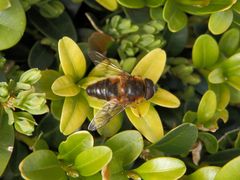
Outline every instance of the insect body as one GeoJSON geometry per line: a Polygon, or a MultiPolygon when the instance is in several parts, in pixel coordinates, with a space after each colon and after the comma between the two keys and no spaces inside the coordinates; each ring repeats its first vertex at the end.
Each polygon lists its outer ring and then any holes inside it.
{"type": "MultiPolygon", "coordinates": [[[[86,90],[88,95],[101,99],[108,101],[99,112],[95,116],[91,122],[88,128],[90,130],[95,130],[101,127],[111,120],[113,117],[125,109],[129,104],[134,103],[138,103],[145,99],[149,99],[153,96],[157,89],[157,85],[154,85],[153,81],[149,79],[144,79],[138,76],[132,76],[116,67],[116,66],[110,63],[110,60],[107,60],[107,58],[97,52],[93,51],[90,55],[91,59],[96,61],[96,57],[101,57],[106,63],[106,59],[107,61],[106,66],[111,66],[112,70],[118,71],[118,76],[113,76],[97,82],[88,86],[86,90]]],[[[100,60],[97,61],[101,62],[100,60]]]]}

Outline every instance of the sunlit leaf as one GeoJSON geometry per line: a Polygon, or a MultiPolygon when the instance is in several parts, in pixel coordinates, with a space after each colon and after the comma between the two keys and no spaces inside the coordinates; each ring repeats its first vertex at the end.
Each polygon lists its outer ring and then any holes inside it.
{"type": "Polygon", "coordinates": [[[130,108],[128,108],[125,110],[128,117],[131,122],[135,127],[138,131],[140,131],[143,136],[147,138],[150,142],[156,142],[162,138],[163,136],[163,129],[162,125],[161,120],[156,110],[150,105],[148,113],[143,117],[138,117],[133,114],[130,108]]]}
{"type": "Polygon", "coordinates": [[[150,102],[146,101],[144,101],[138,104],[135,104],[130,107],[132,111],[133,114],[137,117],[142,117],[146,115],[148,111],[150,106],[150,102]]]}
{"type": "Polygon", "coordinates": [[[216,175],[219,171],[222,168],[215,166],[207,166],[196,170],[195,172],[189,175],[185,178],[183,179],[190,180],[200,180],[198,179],[205,180],[214,180],[216,175]]]}
{"type": "Polygon", "coordinates": [[[136,65],[131,74],[141,76],[141,77],[150,79],[155,83],[158,81],[164,69],[166,61],[166,54],[164,50],[158,48],[151,51],[141,59],[137,65],[136,65]]]}
{"type": "Polygon", "coordinates": [[[105,8],[111,11],[112,11],[116,10],[118,6],[117,1],[118,0],[110,0],[112,1],[106,0],[96,0],[96,2],[97,2],[105,8]]]}
{"type": "Polygon", "coordinates": [[[96,146],[84,151],[78,155],[76,159],[74,164],[76,168],[82,176],[90,176],[96,173],[102,169],[103,167],[109,163],[112,157],[112,153],[111,149],[105,146],[96,146]]]}
{"type": "Polygon", "coordinates": [[[11,7],[11,5],[10,0],[4,0],[0,1],[0,11],[1,11],[10,7],[11,7]]]}
{"type": "Polygon", "coordinates": [[[180,102],[178,98],[174,95],[168,91],[161,88],[159,88],[152,98],[149,101],[160,106],[171,108],[176,108],[180,106],[180,102]]]}
{"type": "Polygon", "coordinates": [[[8,49],[9,48],[15,45],[21,38],[22,37],[25,30],[26,22],[26,18],[24,10],[19,1],[20,0],[11,0],[11,7],[8,8],[0,11],[0,50],[8,49]]]}
{"type": "Polygon", "coordinates": [[[143,179],[153,180],[158,179],[177,179],[184,175],[186,168],[185,164],[180,160],[175,158],[165,157],[159,157],[161,158],[157,158],[149,160],[139,167],[133,170],[135,172],[140,175],[143,179]]]}
{"type": "Polygon", "coordinates": [[[58,43],[58,48],[61,65],[62,68],[65,74],[70,76],[75,80],[73,81],[77,81],[81,79],[85,73],[86,69],[86,63],[85,58],[81,50],[75,42],[71,39],[67,37],[63,37],[58,43]]]}

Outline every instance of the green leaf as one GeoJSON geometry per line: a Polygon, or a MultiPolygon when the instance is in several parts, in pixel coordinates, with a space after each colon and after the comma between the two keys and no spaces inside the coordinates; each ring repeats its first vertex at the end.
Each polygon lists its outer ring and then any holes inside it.
{"type": "Polygon", "coordinates": [[[219,56],[219,48],[217,42],[209,35],[205,34],[198,37],[194,44],[192,54],[192,58],[194,66],[198,68],[205,68],[213,66],[217,61],[219,56]]]}
{"type": "Polygon", "coordinates": [[[184,12],[179,9],[175,1],[173,0],[167,0],[164,6],[163,13],[163,17],[168,24],[168,28],[171,32],[175,32],[179,31],[185,27],[187,23],[187,16],[184,12]]]}
{"type": "Polygon", "coordinates": [[[58,120],[60,120],[63,106],[64,102],[64,98],[57,100],[52,100],[51,102],[50,111],[51,113],[54,117],[55,118],[58,120]]]}
{"type": "Polygon", "coordinates": [[[23,178],[26,179],[42,180],[43,179],[57,179],[55,180],[62,179],[67,179],[65,173],[61,167],[59,161],[58,161],[56,156],[52,151],[46,150],[40,150],[32,153],[22,160],[22,161],[19,166],[20,171],[23,178]]]}
{"type": "Polygon", "coordinates": [[[32,115],[26,112],[14,112],[14,126],[16,130],[17,131],[21,133],[29,136],[32,135],[32,134],[34,130],[34,125],[36,125],[36,123],[32,115]]]}
{"type": "Polygon", "coordinates": [[[141,135],[138,131],[132,130],[128,130],[119,133],[107,140],[105,144],[112,149],[113,153],[113,158],[119,163],[124,166],[128,165],[135,161],[141,153],[143,149],[143,139],[141,135]]]}
{"type": "Polygon", "coordinates": [[[107,1],[109,0],[96,0],[96,2],[97,2],[105,8],[109,10],[109,11],[113,11],[117,9],[118,6],[117,1],[118,0],[107,1]]]}
{"type": "Polygon", "coordinates": [[[93,147],[94,141],[92,136],[89,132],[85,131],[79,131],[75,133],[70,135],[67,139],[60,144],[58,149],[59,153],[58,155],[58,159],[62,159],[71,163],[72,162],[74,162],[75,158],[82,152],[92,147],[93,147]]]}
{"type": "Polygon", "coordinates": [[[146,78],[150,79],[155,83],[158,81],[164,69],[166,61],[166,55],[165,51],[159,48],[156,48],[143,57],[135,67],[132,72],[131,75],[138,75],[144,78],[146,78]]]}
{"type": "Polygon", "coordinates": [[[10,7],[11,7],[11,3],[10,0],[4,0],[0,1],[0,11],[1,11],[10,7]]]}
{"type": "Polygon", "coordinates": [[[217,68],[215,69],[209,73],[208,78],[209,82],[215,84],[219,84],[225,82],[225,76],[223,71],[222,68],[217,68]]]}
{"type": "Polygon", "coordinates": [[[232,10],[229,9],[229,10],[218,12],[211,14],[208,24],[208,27],[211,32],[216,35],[221,34],[227,30],[230,26],[232,23],[233,18],[233,14],[232,10]]]}
{"type": "Polygon", "coordinates": [[[166,134],[162,139],[151,146],[150,145],[150,149],[153,148],[155,148],[161,151],[169,154],[176,155],[187,153],[192,147],[195,142],[196,142],[198,134],[198,131],[195,125],[189,123],[185,123],[173,129],[166,134]]]}
{"type": "Polygon", "coordinates": [[[178,179],[183,176],[186,170],[186,167],[184,163],[180,160],[175,158],[165,157],[159,157],[161,158],[157,158],[149,160],[139,167],[133,170],[135,172],[140,175],[143,179],[151,180],[160,179],[178,179]]]}
{"type": "Polygon", "coordinates": [[[216,153],[218,150],[218,142],[216,138],[216,137],[209,133],[204,132],[200,132],[198,136],[198,137],[204,144],[206,148],[207,152],[211,153],[212,154],[216,153]]]}
{"type": "Polygon", "coordinates": [[[2,113],[3,111],[1,110],[0,116],[1,114],[0,121],[0,157],[1,161],[0,166],[0,175],[1,177],[6,167],[7,166],[12,153],[14,144],[14,131],[13,126],[8,124],[8,117],[7,115],[2,113]]]}
{"type": "Polygon", "coordinates": [[[240,38],[240,34],[239,29],[235,28],[233,28],[224,33],[219,42],[219,45],[220,51],[224,53],[224,55],[228,57],[233,55],[237,50],[239,47],[240,38]]]}
{"type": "Polygon", "coordinates": [[[150,15],[153,20],[157,20],[164,21],[163,16],[163,11],[162,7],[158,7],[156,8],[150,8],[150,15]]]}
{"type": "Polygon", "coordinates": [[[33,86],[35,87],[37,92],[44,93],[46,94],[46,98],[52,100],[57,100],[62,98],[54,94],[51,88],[51,87],[53,83],[57,78],[61,76],[62,75],[58,72],[54,70],[43,70],[45,71],[41,71],[41,79],[33,86]]]}
{"type": "Polygon", "coordinates": [[[143,0],[127,1],[129,0],[117,0],[117,1],[119,4],[128,8],[143,8],[145,5],[145,1],[143,0]]]}
{"type": "Polygon", "coordinates": [[[75,161],[74,165],[79,172],[81,176],[90,176],[95,174],[99,171],[105,166],[109,163],[112,157],[112,153],[111,149],[105,146],[96,146],[98,147],[93,147],[80,153],[75,160],[75,161]]]}
{"type": "Polygon", "coordinates": [[[214,180],[216,175],[219,171],[222,168],[215,166],[205,166],[207,167],[203,167],[198,169],[193,173],[187,176],[186,179],[187,180],[200,180],[198,179],[205,180],[214,180]]]}
{"type": "Polygon", "coordinates": [[[80,87],[77,86],[74,82],[74,81],[71,76],[67,75],[63,75],[65,76],[61,76],[54,81],[51,88],[54,94],[59,95],[57,96],[70,97],[77,95],[80,91],[80,87]]]}
{"type": "Polygon", "coordinates": [[[132,111],[133,114],[137,117],[141,117],[145,116],[148,112],[150,106],[150,102],[146,101],[144,101],[138,104],[135,104],[130,107],[132,111]]]}
{"type": "Polygon", "coordinates": [[[28,13],[30,22],[43,34],[51,39],[58,40],[64,36],[67,36],[73,39],[73,40],[77,40],[77,34],[75,28],[71,19],[67,13],[65,12],[64,12],[59,16],[56,18],[45,18],[38,13],[39,12],[33,9],[32,9],[28,11],[28,13]]]}
{"type": "Polygon", "coordinates": [[[67,135],[71,133],[80,127],[85,120],[87,116],[89,109],[88,104],[84,97],[83,97],[80,92],[77,96],[71,97],[66,97],[64,103],[61,117],[60,124],[60,131],[65,135],[67,135]]]}
{"type": "Polygon", "coordinates": [[[239,172],[240,166],[240,156],[237,157],[233,159],[223,166],[217,174],[215,178],[215,180],[230,179],[236,179],[236,180],[240,178],[240,170],[239,172]]]}
{"type": "Polygon", "coordinates": [[[159,88],[152,98],[149,101],[160,106],[171,108],[176,108],[180,106],[180,102],[178,98],[174,95],[168,91],[161,88],[159,88]]]}
{"type": "Polygon", "coordinates": [[[58,48],[61,65],[65,75],[67,75],[71,76],[74,80],[75,82],[81,79],[85,73],[86,69],[86,61],[84,56],[81,50],[75,42],[71,39],[67,37],[63,37],[58,43],[58,48]]]}
{"type": "Polygon", "coordinates": [[[21,38],[22,37],[25,30],[26,24],[26,18],[24,10],[22,7],[20,2],[18,1],[20,0],[11,0],[11,7],[8,8],[4,10],[0,11],[0,50],[8,49],[9,48],[15,45],[21,38]]]}
{"type": "Polygon", "coordinates": [[[162,125],[161,120],[157,112],[152,105],[150,105],[148,113],[143,117],[138,117],[133,114],[130,108],[127,108],[125,111],[128,117],[131,122],[135,127],[138,131],[140,131],[143,136],[151,142],[155,142],[162,138],[163,136],[163,129],[162,125]]]}
{"type": "Polygon", "coordinates": [[[198,123],[205,123],[205,122],[210,120],[214,115],[216,111],[217,105],[217,99],[215,94],[212,90],[208,90],[208,91],[204,93],[198,107],[197,114],[198,123]]]}
{"type": "Polygon", "coordinates": [[[147,6],[152,8],[157,7],[163,4],[163,0],[148,0],[146,1],[145,1],[147,6]]]}
{"type": "Polygon", "coordinates": [[[206,1],[210,3],[206,6],[207,5],[199,5],[201,6],[193,5],[189,5],[179,4],[178,7],[184,11],[191,14],[198,15],[205,15],[229,9],[236,1],[234,0],[213,0],[209,1],[206,1]]]}
{"type": "Polygon", "coordinates": [[[53,52],[50,51],[48,47],[43,45],[38,41],[32,47],[28,57],[28,64],[30,68],[38,68],[43,70],[48,68],[52,65],[55,60],[55,57],[53,52]]]}

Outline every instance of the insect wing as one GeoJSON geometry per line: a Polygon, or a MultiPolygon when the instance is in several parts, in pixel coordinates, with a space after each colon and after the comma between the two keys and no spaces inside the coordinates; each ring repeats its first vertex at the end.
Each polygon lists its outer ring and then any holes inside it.
{"type": "Polygon", "coordinates": [[[105,104],[101,110],[99,110],[90,123],[88,127],[88,130],[94,131],[108,123],[113,117],[123,111],[126,107],[126,105],[118,104],[118,103],[114,101],[110,101],[105,104]]]}
{"type": "Polygon", "coordinates": [[[88,55],[95,65],[101,64],[102,65],[107,69],[115,73],[116,74],[125,74],[130,75],[126,72],[125,72],[122,70],[117,66],[110,61],[109,58],[106,57],[102,54],[96,51],[90,51],[88,55]]]}

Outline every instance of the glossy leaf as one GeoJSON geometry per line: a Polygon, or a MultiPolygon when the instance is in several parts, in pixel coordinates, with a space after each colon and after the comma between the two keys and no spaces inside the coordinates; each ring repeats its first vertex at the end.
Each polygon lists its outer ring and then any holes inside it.
{"type": "Polygon", "coordinates": [[[179,4],[179,8],[188,13],[196,15],[205,15],[220,11],[222,11],[230,8],[235,2],[235,0],[210,0],[212,1],[207,1],[210,3],[206,6],[201,6],[191,5],[187,5],[179,4]]]}
{"type": "Polygon", "coordinates": [[[240,156],[237,157],[233,159],[223,166],[217,174],[215,178],[215,180],[230,179],[236,179],[236,180],[240,178],[240,170],[239,172],[240,164],[240,156]]]}
{"type": "Polygon", "coordinates": [[[89,149],[89,148],[93,147],[94,141],[92,136],[89,132],[85,131],[79,131],[75,133],[70,135],[67,139],[60,144],[58,150],[59,150],[58,159],[62,159],[67,161],[70,162],[74,162],[75,159],[78,155],[79,154],[85,150],[89,149]]]}
{"type": "Polygon", "coordinates": [[[61,117],[60,124],[60,131],[65,135],[67,135],[73,132],[80,127],[86,118],[89,110],[88,109],[88,104],[84,97],[80,94],[76,95],[78,96],[70,97],[66,97],[64,103],[61,117]]]}
{"type": "Polygon", "coordinates": [[[129,8],[143,8],[145,5],[145,1],[143,0],[127,1],[128,0],[117,0],[120,5],[121,3],[121,5],[126,7],[129,8]]]}
{"type": "Polygon", "coordinates": [[[1,11],[10,7],[11,7],[11,5],[10,0],[2,0],[0,3],[0,11],[1,11]]]}
{"type": "Polygon", "coordinates": [[[210,35],[204,34],[206,35],[200,35],[202,36],[198,37],[194,44],[192,54],[192,58],[194,66],[198,68],[205,68],[213,66],[217,61],[218,60],[219,52],[219,48],[217,43],[210,35]]]}
{"type": "Polygon", "coordinates": [[[218,142],[216,138],[216,137],[209,133],[204,132],[200,132],[198,136],[200,140],[204,143],[205,146],[207,151],[212,154],[217,152],[218,150],[218,142]]]}
{"type": "Polygon", "coordinates": [[[41,79],[34,85],[35,87],[37,92],[44,93],[46,94],[46,98],[52,100],[57,100],[62,98],[54,94],[51,88],[51,87],[53,83],[57,78],[61,76],[62,75],[58,72],[53,70],[44,70],[46,71],[41,71],[41,79]]]}
{"type": "Polygon", "coordinates": [[[207,166],[196,170],[195,172],[189,175],[185,178],[183,179],[190,180],[200,180],[198,179],[205,180],[214,180],[216,175],[219,171],[222,168],[215,166],[207,166]]]}
{"type": "Polygon", "coordinates": [[[62,76],[56,79],[53,83],[51,88],[54,94],[59,95],[57,96],[69,97],[77,95],[80,91],[80,88],[76,85],[71,77],[72,76],[66,75],[64,76],[62,76]]]}
{"type": "Polygon", "coordinates": [[[52,151],[46,150],[40,150],[32,153],[22,160],[22,161],[19,166],[20,172],[21,170],[21,175],[26,179],[33,179],[37,180],[46,179],[67,179],[65,173],[61,167],[59,161],[58,161],[56,156],[52,151]]]}
{"type": "Polygon", "coordinates": [[[48,68],[52,65],[55,60],[55,57],[53,52],[47,48],[48,47],[43,45],[39,42],[36,42],[31,49],[31,50],[28,57],[28,64],[30,68],[37,68],[43,70],[47,69],[48,68]]]}
{"type": "Polygon", "coordinates": [[[138,104],[135,104],[130,107],[132,111],[133,114],[137,117],[141,117],[145,116],[148,112],[150,106],[150,102],[146,101],[144,101],[138,104]]]}
{"type": "Polygon", "coordinates": [[[211,119],[214,115],[216,111],[217,105],[217,101],[216,96],[214,92],[210,90],[208,90],[203,96],[200,102],[198,107],[197,114],[198,121],[199,123],[203,123],[211,119]]]}
{"type": "Polygon", "coordinates": [[[109,0],[96,0],[96,2],[97,2],[105,8],[111,11],[112,11],[116,10],[118,6],[117,1],[118,0],[107,1],[109,0]]]}
{"type": "Polygon", "coordinates": [[[188,153],[188,152],[192,147],[195,142],[196,142],[198,134],[198,131],[195,125],[189,123],[185,123],[173,129],[166,134],[162,139],[151,146],[150,145],[150,149],[153,148],[155,148],[163,152],[174,155],[188,153]]]}
{"type": "Polygon", "coordinates": [[[232,23],[233,18],[233,14],[232,10],[227,10],[225,11],[217,12],[211,15],[208,24],[209,29],[213,34],[217,35],[220,34],[224,32],[229,28],[232,23]]]}
{"type": "Polygon", "coordinates": [[[158,179],[178,179],[183,176],[186,170],[186,167],[184,163],[180,160],[175,158],[165,157],[159,157],[161,158],[157,158],[149,160],[139,167],[133,170],[135,172],[140,175],[143,179],[153,180],[158,179]]]}
{"type": "Polygon", "coordinates": [[[67,37],[63,37],[58,43],[58,48],[61,65],[65,75],[69,75],[70,76],[74,79],[75,82],[82,78],[85,73],[86,69],[86,61],[84,56],[81,50],[75,42],[71,39],[67,37]]]}
{"type": "Polygon", "coordinates": [[[128,165],[136,160],[141,153],[143,149],[143,139],[141,135],[138,131],[132,130],[128,130],[119,133],[107,140],[105,144],[112,149],[113,153],[113,158],[118,161],[116,162],[124,166],[128,165]]]}
{"type": "Polygon", "coordinates": [[[24,10],[22,7],[20,2],[18,1],[20,0],[11,0],[11,7],[8,8],[0,11],[0,50],[8,49],[9,48],[15,45],[21,38],[22,37],[25,30],[26,22],[26,18],[24,10]]]}
{"type": "Polygon", "coordinates": [[[14,131],[13,126],[8,124],[8,118],[6,114],[3,114],[1,111],[0,124],[0,157],[1,161],[0,166],[0,176],[2,175],[5,169],[6,168],[12,153],[14,144],[14,131]]]}
{"type": "Polygon", "coordinates": [[[168,91],[161,88],[159,88],[152,98],[149,101],[160,106],[171,108],[176,108],[180,106],[180,102],[178,98],[174,95],[168,91]]]}
{"type": "Polygon", "coordinates": [[[140,131],[143,136],[151,142],[156,142],[162,138],[163,136],[163,129],[162,125],[161,120],[157,112],[154,108],[154,107],[150,105],[148,113],[143,117],[138,117],[133,114],[130,108],[127,108],[125,111],[128,117],[131,122],[135,127],[138,131],[140,131]]]}
{"type": "Polygon", "coordinates": [[[112,153],[111,149],[105,146],[96,146],[84,151],[78,155],[75,161],[74,165],[82,177],[83,176],[90,176],[95,174],[99,171],[105,166],[109,163],[112,157],[112,153]]]}
{"type": "Polygon", "coordinates": [[[184,12],[179,9],[175,1],[171,0],[167,0],[164,6],[163,13],[163,17],[165,21],[166,21],[168,25],[168,29],[172,32],[176,32],[179,31],[185,27],[187,23],[187,16],[184,12]]]}
{"type": "Polygon", "coordinates": [[[31,9],[28,12],[29,21],[43,34],[51,39],[58,40],[64,36],[67,36],[73,39],[73,40],[77,40],[77,34],[75,28],[71,19],[67,13],[65,12],[64,12],[59,16],[56,18],[45,18],[38,13],[38,11],[31,9]]]}
{"type": "Polygon", "coordinates": [[[159,48],[158,48],[151,51],[141,59],[137,65],[136,65],[131,74],[132,75],[138,75],[144,78],[146,78],[150,79],[155,83],[158,81],[164,69],[166,61],[166,55],[165,51],[159,48]]]}
{"type": "Polygon", "coordinates": [[[213,83],[214,84],[219,84],[225,82],[225,78],[226,79],[223,71],[222,68],[217,68],[215,69],[209,73],[208,78],[209,82],[213,83]]]}
{"type": "Polygon", "coordinates": [[[229,30],[225,33],[224,33],[219,42],[219,46],[221,51],[222,52],[228,57],[234,54],[238,48],[239,47],[240,37],[240,33],[238,29],[234,28],[233,28],[229,30]]]}
{"type": "Polygon", "coordinates": [[[52,100],[51,103],[50,109],[51,109],[50,111],[51,113],[54,117],[55,118],[58,120],[60,120],[63,106],[64,100],[64,98],[57,100],[52,100]]]}

